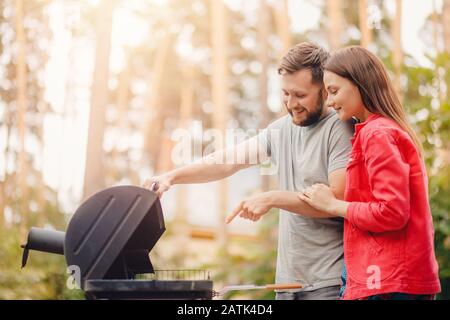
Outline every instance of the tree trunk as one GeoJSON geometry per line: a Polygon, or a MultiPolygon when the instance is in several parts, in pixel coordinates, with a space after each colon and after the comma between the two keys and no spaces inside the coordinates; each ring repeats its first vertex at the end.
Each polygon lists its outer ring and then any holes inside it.
{"type": "MultiPolygon", "coordinates": [[[[129,95],[130,73],[130,67],[128,61],[130,61],[130,56],[128,52],[125,55],[125,64],[123,69],[120,73],[118,77],[118,84],[116,102],[116,108],[117,112],[115,122],[114,120],[114,125],[118,130],[119,134],[122,136],[127,134],[128,124],[128,119],[127,112],[129,100],[129,95]]],[[[119,181],[122,177],[120,173],[121,171],[119,165],[120,162],[119,159],[122,156],[118,150],[117,145],[115,145],[111,152],[111,156],[110,167],[108,167],[108,180],[113,183],[119,181]]]]}
{"type": "Polygon", "coordinates": [[[4,179],[1,184],[0,193],[0,228],[6,226],[6,222],[4,212],[5,214],[5,209],[8,205],[8,196],[7,198],[8,185],[10,182],[8,176],[8,158],[10,150],[10,143],[11,125],[12,127],[11,120],[11,115],[6,107],[5,114],[6,136],[5,142],[4,155],[4,170],[3,175],[4,179]]]}
{"type": "Polygon", "coordinates": [[[194,85],[193,87],[195,76],[195,70],[193,66],[185,63],[182,73],[183,79],[181,91],[180,112],[179,127],[182,128],[187,129],[192,118],[193,111],[194,97],[194,85]]]}
{"type": "Polygon", "coordinates": [[[47,221],[46,210],[46,202],[45,193],[46,187],[43,175],[45,158],[44,157],[44,120],[46,115],[48,111],[48,107],[44,97],[44,90],[41,90],[39,94],[39,101],[43,107],[39,108],[39,113],[34,116],[39,118],[38,134],[39,142],[39,156],[41,159],[42,167],[38,169],[37,180],[38,178],[38,189],[36,193],[38,208],[39,208],[38,212],[37,223],[38,226],[43,227],[47,221]]]}
{"type": "Polygon", "coordinates": [[[369,46],[372,42],[372,33],[370,28],[368,24],[367,5],[367,0],[359,0],[359,23],[361,35],[361,38],[360,45],[366,48],[370,47],[369,46]]]}
{"type": "Polygon", "coordinates": [[[432,21],[433,41],[433,45],[437,54],[439,54],[441,51],[439,47],[439,21],[438,14],[436,6],[436,0],[432,0],[433,10],[431,21],[432,21]]]}
{"type": "Polygon", "coordinates": [[[397,93],[401,101],[403,100],[403,96],[401,86],[401,77],[403,58],[403,54],[401,42],[401,32],[402,10],[402,0],[396,0],[396,6],[395,14],[394,18],[392,22],[392,28],[391,33],[392,31],[393,47],[393,56],[394,78],[394,86],[397,93]]]}
{"type": "MultiPolygon", "coordinates": [[[[270,61],[269,58],[269,48],[268,41],[270,33],[270,23],[268,6],[266,0],[260,0],[259,15],[257,30],[258,32],[258,42],[259,46],[258,51],[258,60],[261,64],[261,71],[259,75],[259,101],[261,110],[260,115],[260,128],[265,128],[269,123],[272,117],[272,115],[267,104],[268,94],[268,69],[270,61]]],[[[262,191],[268,191],[270,188],[270,177],[267,175],[262,175],[261,185],[262,191]]]]}
{"type": "Polygon", "coordinates": [[[106,0],[102,0],[99,6],[99,14],[102,18],[98,19],[96,39],[96,52],[95,63],[91,93],[91,110],[89,120],[89,125],[85,171],[83,194],[83,198],[88,197],[94,193],[99,191],[105,187],[105,163],[103,145],[105,126],[105,111],[108,100],[108,90],[109,58],[110,54],[113,5],[114,1],[106,0]]]}
{"type": "Polygon", "coordinates": [[[442,15],[442,23],[444,34],[444,48],[446,52],[450,54],[450,0],[443,0],[442,15]]]}
{"type": "MultiPolygon", "coordinates": [[[[435,49],[436,54],[436,58],[442,51],[439,44],[439,30],[440,24],[436,6],[436,0],[432,0],[433,6],[432,20],[433,32],[433,45],[435,49]]],[[[435,78],[437,82],[436,88],[438,93],[440,103],[442,104],[445,98],[444,93],[442,89],[442,84],[444,80],[439,71],[440,66],[436,63],[434,64],[435,78]]],[[[445,30],[445,26],[443,26],[444,28],[445,30]]]]}
{"type": "Polygon", "coordinates": [[[163,109],[161,101],[161,91],[164,72],[168,62],[167,60],[169,51],[172,44],[172,34],[168,31],[166,31],[162,38],[155,54],[155,58],[153,62],[151,78],[149,76],[149,89],[147,97],[148,105],[145,117],[144,138],[144,148],[141,163],[141,167],[147,167],[153,164],[155,171],[161,174],[161,168],[158,168],[159,159],[162,151],[158,144],[154,141],[162,141],[163,137],[162,135],[164,119],[163,113],[163,109]]]}
{"type": "Polygon", "coordinates": [[[5,176],[5,180],[1,181],[0,182],[0,230],[4,228],[5,224],[5,220],[4,216],[5,206],[6,197],[5,196],[5,190],[6,178],[5,176]]]}
{"type": "Polygon", "coordinates": [[[18,168],[19,200],[19,213],[21,216],[20,230],[21,240],[26,233],[28,219],[28,209],[26,204],[28,200],[28,190],[26,182],[27,176],[28,174],[27,169],[25,143],[25,132],[26,128],[25,119],[27,104],[27,99],[26,95],[27,85],[26,51],[26,39],[24,27],[24,5],[23,0],[16,0],[15,6],[16,12],[15,20],[16,32],[16,39],[18,51],[17,56],[16,72],[17,102],[17,110],[18,120],[17,118],[19,141],[18,168]]]}
{"type": "MultiPolygon", "coordinates": [[[[277,63],[278,64],[280,63],[285,54],[289,51],[292,46],[292,38],[290,28],[290,19],[287,0],[281,0],[274,3],[273,7],[274,11],[274,18],[276,26],[277,33],[282,45],[281,49],[277,63]]],[[[282,116],[287,112],[283,106],[282,98],[280,96],[280,101],[281,107],[277,114],[278,118],[282,116]]]]}
{"type": "Polygon", "coordinates": [[[282,48],[279,54],[279,60],[288,52],[292,45],[292,38],[290,30],[290,20],[287,0],[279,0],[281,1],[276,1],[273,5],[275,23],[276,25],[276,29],[278,36],[281,41],[282,48]]]}
{"type": "Polygon", "coordinates": [[[341,41],[343,25],[342,0],[326,0],[327,11],[327,15],[329,20],[328,29],[328,38],[331,50],[336,50],[340,48],[342,44],[341,41]]]}
{"type": "MultiPolygon", "coordinates": [[[[212,102],[214,106],[213,121],[213,127],[222,133],[224,138],[226,126],[228,118],[228,93],[229,89],[228,84],[227,56],[228,46],[227,13],[227,9],[222,0],[211,1],[211,24],[212,62],[213,66],[212,81],[212,102]]],[[[227,214],[227,208],[228,190],[226,181],[220,181],[218,193],[219,194],[218,239],[221,249],[226,252],[226,247],[228,238],[226,229],[225,218],[227,214]]],[[[217,150],[224,147],[223,142],[226,139],[219,139],[216,143],[215,149],[217,150]]]]}

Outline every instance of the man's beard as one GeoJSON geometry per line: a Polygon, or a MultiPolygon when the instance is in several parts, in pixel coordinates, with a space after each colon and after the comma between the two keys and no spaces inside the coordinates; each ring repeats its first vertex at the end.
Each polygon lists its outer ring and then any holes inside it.
{"type": "Polygon", "coordinates": [[[294,124],[304,127],[309,126],[316,123],[320,118],[322,114],[324,101],[322,97],[322,94],[320,94],[318,103],[313,111],[309,111],[305,109],[305,113],[307,114],[306,118],[299,123],[294,122],[294,116],[292,110],[291,110],[287,108],[288,113],[290,114],[293,120],[294,124]]]}

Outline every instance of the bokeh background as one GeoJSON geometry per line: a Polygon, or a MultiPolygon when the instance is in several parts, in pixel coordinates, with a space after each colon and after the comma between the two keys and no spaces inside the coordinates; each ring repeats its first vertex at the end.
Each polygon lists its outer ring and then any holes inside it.
{"type": "MultiPolygon", "coordinates": [[[[436,252],[439,263],[443,291],[439,298],[450,298],[450,34],[450,0],[138,0],[1,0],[0,8],[0,299],[83,299],[82,291],[66,289],[67,274],[64,257],[32,252],[27,267],[21,270],[21,247],[31,226],[64,230],[72,214],[86,197],[106,187],[126,184],[141,185],[144,179],[177,167],[172,158],[177,141],[173,131],[184,128],[197,146],[192,156],[197,159],[212,141],[208,130],[244,129],[255,132],[283,114],[277,67],[281,57],[292,45],[304,41],[312,41],[330,50],[353,44],[363,45],[378,55],[386,65],[412,123],[424,145],[429,178],[429,194],[434,219],[436,252]]],[[[274,282],[277,235],[277,209],[255,224],[237,219],[228,227],[222,220],[242,199],[251,194],[277,188],[273,177],[262,176],[256,167],[239,173],[225,181],[203,185],[176,186],[161,198],[168,230],[150,255],[156,269],[198,269],[211,271],[216,289],[227,284],[264,284],[274,282]]],[[[272,291],[234,292],[225,298],[272,299],[272,291]]]]}

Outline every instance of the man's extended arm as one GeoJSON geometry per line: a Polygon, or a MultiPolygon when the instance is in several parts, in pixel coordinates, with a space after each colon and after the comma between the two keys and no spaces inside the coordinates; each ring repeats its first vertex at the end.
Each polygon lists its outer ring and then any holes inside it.
{"type": "MultiPolygon", "coordinates": [[[[270,191],[252,197],[241,202],[226,219],[227,223],[231,222],[238,214],[241,218],[257,221],[272,208],[278,208],[302,215],[302,216],[314,218],[325,218],[336,217],[332,215],[318,210],[298,198],[298,192],[288,191],[270,191]]],[[[343,199],[344,195],[346,169],[338,169],[329,174],[329,185],[335,196],[339,199],[343,199]]]]}
{"type": "Polygon", "coordinates": [[[219,150],[211,154],[200,159],[193,163],[152,178],[148,179],[144,182],[143,187],[150,189],[155,182],[157,185],[156,192],[159,197],[174,184],[205,183],[223,179],[233,174],[242,169],[261,163],[267,159],[268,157],[265,151],[257,141],[257,137],[253,137],[233,147],[227,149],[219,150]]]}

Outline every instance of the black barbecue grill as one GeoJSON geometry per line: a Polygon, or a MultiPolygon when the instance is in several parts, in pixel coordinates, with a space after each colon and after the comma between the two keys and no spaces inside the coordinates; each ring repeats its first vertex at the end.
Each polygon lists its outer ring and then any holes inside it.
{"type": "Polygon", "coordinates": [[[27,243],[24,247],[22,267],[26,265],[29,250],[34,250],[64,255],[68,266],[77,282],[78,286],[83,290],[87,299],[212,299],[213,291],[209,272],[201,270],[155,270],[149,258],[149,253],[165,231],[164,219],[159,199],[154,192],[134,186],[119,186],[103,190],[86,200],[75,212],[68,226],[66,233],[58,231],[36,228],[30,230],[27,243]]]}

